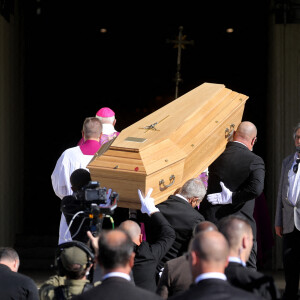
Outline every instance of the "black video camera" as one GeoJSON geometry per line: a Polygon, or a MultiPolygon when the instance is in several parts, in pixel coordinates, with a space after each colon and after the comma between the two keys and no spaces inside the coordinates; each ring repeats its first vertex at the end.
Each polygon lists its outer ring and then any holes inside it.
{"type": "Polygon", "coordinates": [[[90,214],[102,213],[106,215],[109,215],[113,213],[115,208],[117,207],[118,195],[116,192],[112,192],[108,197],[107,193],[107,189],[105,187],[100,189],[100,185],[98,181],[90,181],[88,184],[74,194],[75,198],[81,202],[82,209],[85,213],[90,214]]]}
{"type": "Polygon", "coordinates": [[[101,230],[104,217],[108,217],[112,220],[111,216],[116,208],[119,195],[115,192],[113,192],[107,193],[107,188],[100,188],[99,182],[95,181],[91,181],[85,186],[72,194],[74,195],[67,196],[62,199],[61,210],[65,216],[72,238],[86,243],[88,240],[86,233],[89,229],[96,236],[101,230]]]}

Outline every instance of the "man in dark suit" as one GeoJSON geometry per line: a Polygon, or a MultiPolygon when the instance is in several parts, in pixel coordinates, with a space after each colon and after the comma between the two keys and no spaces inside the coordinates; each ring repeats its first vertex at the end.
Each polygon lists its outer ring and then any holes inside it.
{"type": "Polygon", "coordinates": [[[293,136],[295,147],[295,151],[283,159],[281,173],[278,190],[275,221],[275,227],[276,235],[283,239],[283,262],[285,278],[285,288],[282,299],[287,300],[293,300],[298,299],[300,270],[300,196],[300,172],[299,168],[300,158],[300,123],[298,123],[294,129],[293,136]]]}
{"type": "Polygon", "coordinates": [[[0,247],[0,299],[9,299],[32,300],[39,300],[38,290],[36,285],[34,281],[29,277],[18,272],[20,261],[18,253],[13,248],[7,247],[0,247]]]}
{"type": "Polygon", "coordinates": [[[232,285],[261,296],[265,299],[272,300],[280,299],[280,295],[273,278],[260,272],[246,267],[246,261],[248,260],[253,244],[253,236],[252,229],[249,223],[245,217],[232,215],[222,219],[220,222],[220,232],[223,233],[229,244],[229,263],[225,270],[225,274],[228,280],[232,285]]]}
{"type": "Polygon", "coordinates": [[[80,295],[73,298],[75,300],[91,300],[95,299],[110,300],[115,300],[119,299],[128,300],[162,300],[159,296],[151,292],[136,286],[130,280],[130,275],[131,269],[134,263],[134,257],[133,244],[131,239],[127,232],[118,228],[113,230],[103,230],[100,235],[98,242],[98,262],[103,271],[102,283],[99,285],[80,295]]]}
{"type": "Polygon", "coordinates": [[[134,265],[132,269],[133,278],[134,278],[135,285],[151,291],[155,293],[156,289],[156,269],[157,265],[172,245],[175,239],[175,232],[169,223],[159,210],[154,206],[154,199],[150,197],[151,195],[152,189],[150,189],[145,198],[139,189],[138,193],[141,201],[141,212],[147,214],[150,218],[150,227],[160,232],[157,240],[151,244],[147,241],[144,241],[142,236],[141,229],[137,222],[130,220],[123,221],[119,227],[128,232],[134,244],[134,250],[135,254],[134,265]]]}
{"type": "Polygon", "coordinates": [[[189,261],[194,282],[188,290],[169,298],[171,300],[199,300],[203,299],[218,300],[228,299],[232,300],[241,299],[253,300],[262,298],[231,285],[226,279],[224,272],[228,262],[229,247],[224,235],[217,231],[205,231],[197,234],[191,241],[189,253],[189,261]]]}
{"type": "MultiPolygon", "coordinates": [[[[161,276],[159,280],[157,288],[156,293],[166,300],[167,298],[186,290],[189,288],[193,281],[189,263],[187,259],[187,255],[183,255],[166,262],[161,276]]],[[[209,221],[202,221],[195,226],[194,230],[193,235],[195,235],[199,232],[204,231],[210,231],[214,230],[218,231],[217,226],[213,223],[209,221]]]]}
{"type": "MultiPolygon", "coordinates": [[[[157,266],[157,273],[161,272],[164,265],[167,261],[182,255],[187,251],[189,242],[192,237],[195,225],[204,220],[204,217],[194,208],[199,205],[205,195],[206,191],[204,184],[200,179],[193,178],[184,183],[178,194],[169,196],[167,200],[157,205],[156,206],[172,226],[175,231],[176,235],[175,241],[169,250],[157,266]]],[[[145,220],[145,224],[147,239],[152,244],[160,233],[149,226],[149,219],[145,220]]]]}
{"type": "Polygon", "coordinates": [[[249,221],[253,230],[254,240],[253,247],[248,261],[246,266],[256,269],[256,256],[257,252],[256,231],[256,224],[253,216],[255,200],[263,191],[265,174],[265,167],[263,159],[252,152],[254,144],[257,140],[257,130],[255,124],[245,121],[240,123],[233,135],[233,141],[228,142],[225,151],[209,166],[208,185],[207,196],[200,205],[200,212],[204,215],[205,219],[213,222],[218,225],[219,220],[224,217],[233,214],[245,216],[249,221]]]}

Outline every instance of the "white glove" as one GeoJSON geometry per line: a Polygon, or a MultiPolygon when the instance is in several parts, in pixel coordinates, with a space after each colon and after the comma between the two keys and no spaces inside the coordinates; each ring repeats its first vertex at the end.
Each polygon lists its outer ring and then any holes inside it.
{"type": "Polygon", "coordinates": [[[207,197],[208,202],[209,202],[214,205],[217,204],[231,204],[232,202],[232,192],[225,186],[223,182],[220,182],[220,184],[222,188],[222,192],[220,193],[209,194],[207,197]]]}
{"type": "Polygon", "coordinates": [[[141,203],[141,211],[142,213],[146,213],[150,216],[152,213],[160,211],[159,210],[159,209],[155,207],[154,200],[154,199],[150,197],[151,194],[153,190],[154,189],[150,188],[145,198],[142,193],[138,188],[138,193],[141,203]]]}

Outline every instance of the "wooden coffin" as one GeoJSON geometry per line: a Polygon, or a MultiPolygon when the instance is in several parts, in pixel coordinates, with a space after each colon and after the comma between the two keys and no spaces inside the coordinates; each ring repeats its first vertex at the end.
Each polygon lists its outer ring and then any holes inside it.
{"type": "Polygon", "coordinates": [[[227,88],[222,84],[204,83],[121,131],[119,136],[113,141],[102,146],[88,165],[92,179],[100,182],[101,187],[111,188],[119,194],[118,207],[140,209],[140,201],[136,190],[141,189],[145,195],[151,186],[153,190],[151,195],[157,204],[163,201],[186,181],[191,178],[196,177],[210,165],[223,151],[234,130],[242,120],[245,104],[248,96],[238,93],[227,88]]]}

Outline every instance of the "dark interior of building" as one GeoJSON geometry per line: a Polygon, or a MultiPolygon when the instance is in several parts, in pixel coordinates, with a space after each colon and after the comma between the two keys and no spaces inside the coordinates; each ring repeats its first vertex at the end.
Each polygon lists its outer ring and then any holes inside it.
{"type": "MultiPolygon", "coordinates": [[[[167,6],[156,5],[152,2],[139,7],[126,3],[115,3],[59,1],[29,1],[24,4],[25,18],[26,55],[25,72],[25,178],[26,216],[31,216],[34,211],[36,218],[25,217],[25,229],[32,232],[56,234],[58,229],[60,200],[55,195],[52,189],[50,177],[58,158],[64,150],[75,145],[81,137],[81,129],[84,117],[93,116],[100,107],[109,105],[116,113],[116,129],[120,131],[145,116],[175,99],[175,76],[177,71],[178,47],[172,42],[179,37],[179,26],[183,27],[182,34],[186,43],[181,52],[178,97],[205,82],[221,83],[231,89],[250,96],[242,118],[257,124],[259,133],[258,138],[263,141],[266,89],[268,14],[272,13],[265,1],[250,1],[246,4],[241,1],[209,1],[196,4],[174,4],[167,6]],[[233,32],[226,32],[231,27],[233,32]]],[[[264,157],[264,143],[258,143],[254,150],[264,157]]]]}

